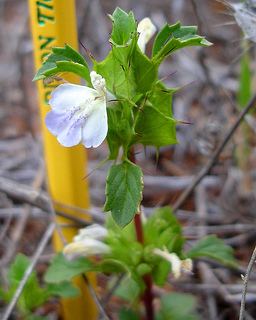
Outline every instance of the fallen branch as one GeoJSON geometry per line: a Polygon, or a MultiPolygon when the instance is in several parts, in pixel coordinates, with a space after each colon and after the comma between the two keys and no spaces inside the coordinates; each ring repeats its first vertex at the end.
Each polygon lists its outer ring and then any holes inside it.
{"type": "Polygon", "coordinates": [[[32,187],[11,180],[6,178],[0,177],[0,191],[5,193],[11,198],[28,203],[39,208],[47,212],[51,212],[51,205],[50,200],[47,194],[41,190],[39,191],[32,187]]]}
{"type": "MultiPolygon", "coordinates": [[[[37,190],[32,187],[6,178],[0,177],[0,192],[3,192],[11,198],[22,202],[27,203],[38,208],[39,208],[48,213],[54,213],[51,200],[47,193],[41,190],[37,190]]],[[[94,222],[100,223],[104,223],[105,220],[104,217],[99,214],[99,211],[95,211],[64,204],[57,202],[53,204],[63,208],[63,211],[66,209],[77,211],[91,217],[94,222]]],[[[82,219],[71,217],[73,216],[67,213],[60,210],[57,214],[84,225],[88,224],[88,221],[82,219]]]]}

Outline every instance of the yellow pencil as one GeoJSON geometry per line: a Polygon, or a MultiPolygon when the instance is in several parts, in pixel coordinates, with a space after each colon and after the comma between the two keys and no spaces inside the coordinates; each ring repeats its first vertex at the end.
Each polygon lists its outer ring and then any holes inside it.
{"type": "MultiPolygon", "coordinates": [[[[86,155],[83,147],[66,148],[61,146],[57,141],[47,130],[44,124],[44,118],[49,109],[47,103],[54,84],[38,81],[38,86],[39,102],[44,144],[44,152],[47,171],[48,188],[53,200],[68,205],[89,208],[89,195],[87,182],[84,178],[86,170],[86,155]]],[[[33,38],[35,65],[37,70],[40,67],[44,58],[50,51],[52,46],[62,46],[66,43],[70,44],[73,48],[77,48],[77,31],[74,0],[29,0],[32,34],[33,38]]],[[[82,279],[78,277],[75,281],[82,291],[81,297],[72,299],[62,299],[63,315],[65,320],[93,320],[97,318],[97,311],[94,303],[82,279]]],[[[76,231],[74,228],[63,228],[63,234],[67,240],[71,241],[76,231]]],[[[56,232],[53,240],[56,251],[62,250],[62,244],[56,232]]],[[[61,210],[73,215],[79,217],[78,213],[62,208],[61,210]]],[[[70,82],[79,82],[78,78],[68,76],[70,82]]],[[[58,218],[58,223],[64,223],[68,221],[63,218],[58,218]]],[[[91,281],[95,282],[94,276],[90,276],[91,281]]]]}

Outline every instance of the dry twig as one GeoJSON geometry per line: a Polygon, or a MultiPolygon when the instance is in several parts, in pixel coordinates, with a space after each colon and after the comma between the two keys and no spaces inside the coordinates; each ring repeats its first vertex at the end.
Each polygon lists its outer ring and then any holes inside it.
{"type": "Polygon", "coordinates": [[[246,114],[255,106],[256,102],[256,95],[254,95],[254,96],[248,104],[241,112],[236,121],[228,131],[226,134],[223,138],[218,148],[217,148],[208,162],[205,167],[204,166],[198,174],[193,180],[191,184],[187,187],[177,200],[172,207],[174,212],[175,211],[179,209],[180,207],[186,200],[195,188],[201,181],[210,171],[218,159],[221,153],[235,132],[242,122],[246,114]]]}
{"type": "Polygon", "coordinates": [[[110,319],[106,313],[94,289],[90,283],[87,277],[83,273],[83,278],[86,284],[87,285],[91,295],[93,298],[96,304],[101,315],[102,319],[106,320],[110,320],[110,319]]]}
{"type": "Polygon", "coordinates": [[[256,247],[255,247],[249,263],[248,266],[245,276],[243,277],[244,285],[242,296],[241,303],[240,311],[239,320],[243,320],[244,319],[245,309],[246,297],[250,275],[252,271],[254,264],[256,260],[256,247]]]}
{"type": "MultiPolygon", "coordinates": [[[[30,217],[31,212],[31,208],[27,203],[23,208],[23,213],[18,219],[16,222],[13,233],[12,234],[12,242],[8,245],[8,249],[3,257],[0,261],[0,267],[6,266],[10,262],[14,255],[17,249],[17,246],[21,238],[26,226],[28,218],[30,217]]],[[[38,169],[37,173],[32,183],[32,187],[36,189],[40,188],[44,180],[44,172],[43,165],[41,165],[38,169]]]]}

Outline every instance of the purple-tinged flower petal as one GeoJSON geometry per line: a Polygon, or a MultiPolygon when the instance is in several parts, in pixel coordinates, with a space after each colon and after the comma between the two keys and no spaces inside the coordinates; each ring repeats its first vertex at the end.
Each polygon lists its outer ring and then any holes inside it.
{"type": "Polygon", "coordinates": [[[94,110],[88,118],[85,123],[82,129],[82,144],[87,148],[93,147],[94,148],[98,147],[104,140],[106,137],[108,129],[107,117],[106,104],[105,100],[103,101],[98,101],[94,106],[94,110]]]}
{"type": "Polygon", "coordinates": [[[51,133],[56,136],[57,135],[69,125],[69,117],[68,113],[57,113],[54,111],[49,111],[46,116],[45,121],[46,126],[51,133]]]}
{"type": "Polygon", "coordinates": [[[82,136],[81,123],[72,122],[71,125],[66,128],[59,134],[58,133],[57,139],[60,143],[61,144],[66,147],[71,147],[76,145],[80,143],[82,138],[82,136]]]}
{"type": "Polygon", "coordinates": [[[74,112],[70,111],[65,113],[57,113],[54,111],[50,111],[47,115],[45,121],[46,125],[49,130],[53,135],[57,136],[58,141],[64,146],[69,147],[79,144],[81,141],[82,136],[81,129],[82,125],[85,120],[79,116],[79,112],[74,112]]]}

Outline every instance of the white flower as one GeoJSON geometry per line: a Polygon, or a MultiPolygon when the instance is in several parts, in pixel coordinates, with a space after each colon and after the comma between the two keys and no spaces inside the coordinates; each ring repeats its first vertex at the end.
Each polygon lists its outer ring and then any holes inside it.
{"type": "Polygon", "coordinates": [[[147,17],[145,18],[139,22],[137,29],[138,33],[139,33],[138,44],[138,45],[142,52],[145,52],[145,49],[146,45],[152,37],[156,31],[156,27],[155,26],[150,19],[150,18],[147,17]]]}
{"type": "Polygon", "coordinates": [[[59,86],[53,91],[49,103],[52,109],[47,115],[45,121],[47,127],[52,134],[57,137],[58,141],[65,147],[70,147],[82,143],[86,148],[97,147],[102,143],[106,136],[108,130],[106,104],[107,104],[107,94],[105,80],[93,70],[90,74],[92,84],[95,89],[84,86],[66,83],[59,86]]]}
{"type": "Polygon", "coordinates": [[[108,233],[107,229],[104,227],[98,224],[94,224],[92,225],[87,227],[79,230],[78,235],[76,235],[73,239],[74,242],[77,242],[82,241],[87,239],[85,238],[90,238],[98,240],[104,240],[106,237],[108,233]]]}
{"type": "Polygon", "coordinates": [[[109,246],[102,242],[98,240],[90,238],[86,238],[85,240],[81,241],[73,242],[65,246],[63,250],[63,253],[68,260],[74,260],[75,258],[82,257],[86,257],[98,255],[106,254],[110,253],[111,250],[109,246]]]}
{"type": "Polygon", "coordinates": [[[175,253],[169,253],[167,249],[164,250],[164,251],[157,248],[153,250],[155,254],[160,256],[166,260],[171,263],[172,268],[172,272],[174,276],[175,280],[176,279],[180,278],[181,274],[182,271],[189,272],[193,271],[192,270],[193,265],[192,264],[192,260],[190,259],[181,260],[175,253]]]}

